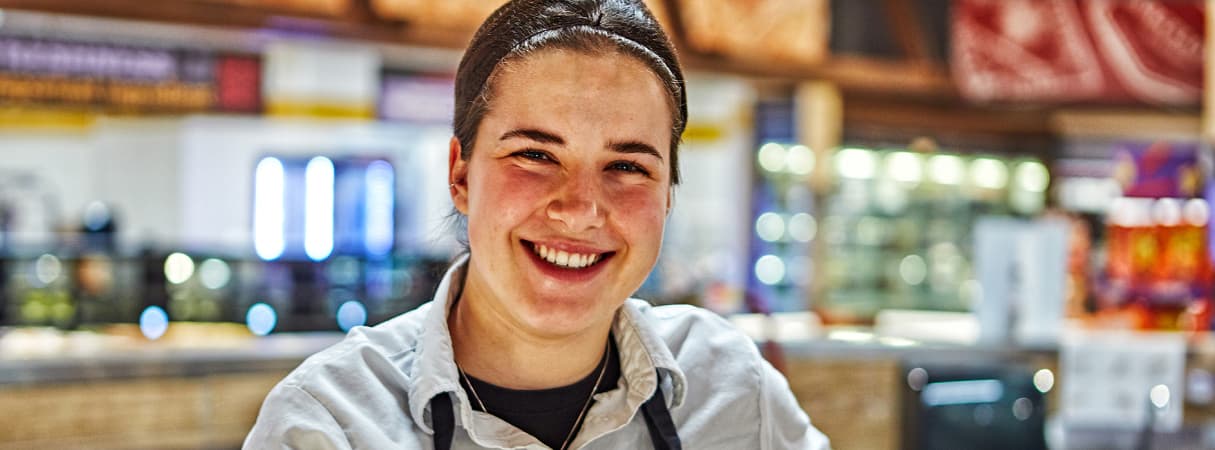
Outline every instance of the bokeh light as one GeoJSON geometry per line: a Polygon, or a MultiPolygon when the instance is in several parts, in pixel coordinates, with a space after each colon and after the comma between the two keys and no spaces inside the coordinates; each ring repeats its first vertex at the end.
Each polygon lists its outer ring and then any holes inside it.
{"type": "Polygon", "coordinates": [[[345,332],[357,326],[361,326],[366,324],[367,316],[367,311],[364,305],[357,301],[352,300],[345,302],[339,306],[336,316],[338,324],[341,330],[345,332]]]}
{"type": "Polygon", "coordinates": [[[248,328],[254,335],[261,336],[269,335],[277,325],[277,314],[273,307],[264,303],[256,303],[249,308],[246,315],[246,323],[248,328]]]}
{"type": "Polygon", "coordinates": [[[158,306],[149,306],[142,311],[139,321],[140,332],[149,340],[157,340],[165,334],[169,325],[169,318],[165,310],[158,306]]]}
{"type": "Polygon", "coordinates": [[[180,284],[184,283],[192,277],[195,269],[193,260],[188,256],[182,253],[176,252],[171,254],[165,259],[164,266],[164,273],[167,281],[174,284],[180,284]]]}

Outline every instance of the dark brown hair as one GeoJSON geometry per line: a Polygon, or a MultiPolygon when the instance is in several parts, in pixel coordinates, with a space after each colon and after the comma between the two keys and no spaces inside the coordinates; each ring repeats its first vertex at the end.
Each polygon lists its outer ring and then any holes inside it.
{"type": "Polygon", "coordinates": [[[471,154],[479,125],[490,108],[494,79],[498,68],[509,61],[541,50],[561,49],[593,54],[616,51],[639,59],[656,74],[666,88],[672,109],[672,125],[670,147],[670,174],[672,184],[679,184],[678,147],[686,122],[687,113],[684,80],[673,46],[652,14],[640,0],[514,0],[503,5],[486,20],[475,34],[458,67],[455,83],[454,133],[461,146],[461,159],[467,160],[471,154]]]}

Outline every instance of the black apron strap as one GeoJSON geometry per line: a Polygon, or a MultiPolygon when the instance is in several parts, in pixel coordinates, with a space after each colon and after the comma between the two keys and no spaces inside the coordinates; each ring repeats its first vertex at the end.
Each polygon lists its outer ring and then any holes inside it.
{"type": "MultiPolygon", "coordinates": [[[[665,403],[665,396],[660,385],[656,387],[654,395],[642,405],[642,412],[655,450],[682,450],[681,442],[672,418],[665,403]]],[[[450,395],[445,392],[433,398],[431,402],[431,416],[434,433],[434,450],[450,450],[454,433],[454,412],[450,395]]]]}
{"type": "Polygon", "coordinates": [[[448,450],[451,448],[454,432],[454,412],[451,397],[448,393],[444,392],[433,398],[431,402],[431,412],[432,426],[434,430],[434,446],[435,450],[448,450]]]}
{"type": "Polygon", "coordinates": [[[661,374],[659,373],[659,383],[653,396],[643,404],[642,411],[655,450],[681,450],[681,442],[671,416],[665,402],[665,396],[661,387],[661,374]]]}

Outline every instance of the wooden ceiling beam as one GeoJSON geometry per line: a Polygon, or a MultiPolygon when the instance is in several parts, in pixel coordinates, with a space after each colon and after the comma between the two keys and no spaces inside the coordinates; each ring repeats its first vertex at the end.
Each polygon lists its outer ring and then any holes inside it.
{"type": "Polygon", "coordinates": [[[884,0],[884,12],[894,38],[908,60],[923,63],[939,62],[939,57],[930,50],[928,34],[923,26],[919,9],[911,0],[884,0]]]}
{"type": "Polygon", "coordinates": [[[892,103],[879,98],[861,98],[849,97],[844,100],[844,123],[862,123],[901,128],[924,130],[928,132],[996,135],[1046,136],[1051,135],[1054,129],[1049,112],[1041,109],[1001,109],[982,108],[958,104],[932,104],[908,102],[892,103]]]}

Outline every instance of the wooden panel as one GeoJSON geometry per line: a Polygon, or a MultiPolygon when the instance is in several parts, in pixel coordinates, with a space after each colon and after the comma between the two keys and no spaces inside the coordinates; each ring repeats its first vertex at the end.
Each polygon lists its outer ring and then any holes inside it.
{"type": "Polygon", "coordinates": [[[505,0],[445,0],[441,1],[425,0],[370,0],[371,6],[376,15],[384,19],[405,21],[421,25],[428,28],[433,27],[474,31],[492,12],[505,3],[505,0]]]}
{"type": "MultiPolygon", "coordinates": [[[[384,19],[405,21],[426,28],[442,28],[469,32],[474,32],[489,15],[507,1],[505,0],[445,0],[441,1],[425,0],[370,0],[371,8],[377,16],[384,19]]],[[[647,0],[646,3],[660,23],[669,24],[669,15],[664,0],[647,0]]]]}
{"type": "Polygon", "coordinates": [[[0,422],[6,425],[0,429],[0,441],[17,447],[66,448],[85,446],[107,446],[104,442],[127,441],[133,446],[150,443],[178,444],[170,441],[174,438],[199,435],[201,428],[199,412],[204,405],[203,394],[197,383],[181,380],[155,380],[139,382],[110,382],[74,385],[13,388],[0,390],[0,422]]]}
{"type": "Polygon", "coordinates": [[[213,3],[246,8],[262,9],[274,11],[307,13],[316,15],[339,16],[350,10],[352,0],[177,0],[176,3],[185,3],[198,2],[213,3]]]}
{"type": "Polygon", "coordinates": [[[699,52],[726,56],[741,61],[763,60],[779,64],[810,65],[820,63],[827,56],[830,19],[827,0],[680,0],[678,4],[687,45],[699,52]]]}
{"type": "Polygon", "coordinates": [[[123,448],[161,449],[168,448],[217,448],[238,447],[253,424],[262,401],[270,389],[286,374],[279,372],[186,378],[129,380],[67,385],[46,385],[0,388],[0,449],[35,448],[88,448],[92,449],[123,448]]]}
{"type": "Polygon", "coordinates": [[[208,406],[206,420],[208,427],[207,440],[208,447],[222,447],[242,442],[255,421],[263,400],[269,392],[288,372],[280,373],[262,373],[212,376],[207,378],[206,383],[208,406]]]}
{"type": "Polygon", "coordinates": [[[787,362],[790,386],[805,411],[806,410],[815,426],[831,438],[832,448],[847,449],[892,450],[898,448],[900,442],[901,404],[899,370],[897,360],[855,360],[841,359],[819,360],[790,358],[787,362]]]}

